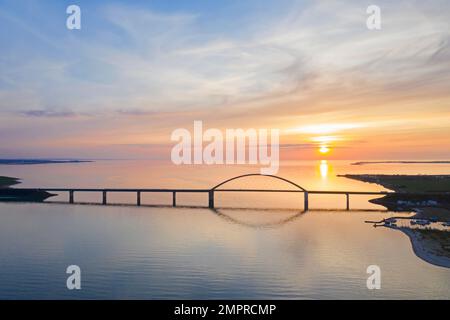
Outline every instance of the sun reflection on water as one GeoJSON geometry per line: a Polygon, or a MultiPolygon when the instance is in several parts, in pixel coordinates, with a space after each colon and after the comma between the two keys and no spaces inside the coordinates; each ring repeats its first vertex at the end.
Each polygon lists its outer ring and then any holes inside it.
{"type": "Polygon", "coordinates": [[[329,171],[329,167],[328,162],[327,160],[321,160],[320,165],[320,173],[321,177],[323,180],[327,179],[329,171]]]}

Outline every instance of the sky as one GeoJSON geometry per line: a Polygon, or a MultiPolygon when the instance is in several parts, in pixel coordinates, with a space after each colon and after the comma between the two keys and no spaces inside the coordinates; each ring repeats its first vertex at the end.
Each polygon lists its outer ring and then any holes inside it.
{"type": "Polygon", "coordinates": [[[331,1],[258,0],[236,1],[189,0],[173,1],[62,1],[0,0],[0,158],[169,158],[172,145],[171,132],[178,128],[192,129],[194,120],[202,120],[205,128],[252,128],[279,129],[282,159],[313,159],[325,157],[335,159],[450,159],[450,1],[331,1]],[[76,3],[81,9],[81,30],[66,29],[66,7],[76,3]],[[381,10],[381,30],[369,30],[366,25],[368,5],[378,5],[381,10]],[[325,146],[329,149],[326,155],[318,151],[325,146]]]}

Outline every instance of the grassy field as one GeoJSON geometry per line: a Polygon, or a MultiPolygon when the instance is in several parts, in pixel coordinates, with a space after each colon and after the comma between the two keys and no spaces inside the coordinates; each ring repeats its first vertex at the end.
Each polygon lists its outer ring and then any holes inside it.
{"type": "Polygon", "coordinates": [[[16,184],[20,183],[20,180],[16,178],[1,176],[0,177],[0,188],[6,188],[16,184]]]}

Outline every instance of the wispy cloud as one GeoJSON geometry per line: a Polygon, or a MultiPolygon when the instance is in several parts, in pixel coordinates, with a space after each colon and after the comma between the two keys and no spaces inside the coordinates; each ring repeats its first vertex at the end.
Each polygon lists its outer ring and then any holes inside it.
{"type": "Polygon", "coordinates": [[[119,109],[118,111],[117,109],[117,114],[121,115],[134,116],[152,115],[159,114],[155,111],[150,110],[134,109],[119,109]]]}
{"type": "MultiPolygon", "coordinates": [[[[0,9],[0,28],[11,30],[11,35],[0,35],[3,42],[7,43],[0,57],[0,126],[12,128],[7,118],[18,114],[25,118],[60,118],[49,131],[67,128],[67,123],[75,117],[85,114],[71,131],[72,136],[91,136],[86,133],[95,132],[106,141],[119,138],[131,144],[145,142],[145,136],[162,137],[176,127],[191,125],[193,120],[202,119],[211,126],[235,127],[301,128],[295,134],[308,135],[347,132],[365,134],[376,129],[394,132],[434,128],[440,130],[449,117],[450,89],[450,4],[446,1],[378,1],[382,11],[382,30],[370,31],[365,27],[366,6],[359,1],[285,1],[279,10],[262,14],[259,10],[246,10],[247,19],[232,32],[223,27],[211,11],[179,10],[158,10],[150,4],[140,6],[128,4],[96,2],[94,7],[82,6],[96,21],[87,20],[80,32],[67,31],[61,23],[61,29],[51,29],[52,24],[39,23],[22,15],[25,11],[0,9]]],[[[48,138],[45,125],[34,131],[24,119],[23,132],[48,138]]],[[[49,11],[47,20],[60,21],[49,11]]],[[[232,23],[235,16],[222,17],[232,23]]]]}
{"type": "Polygon", "coordinates": [[[29,110],[27,111],[23,111],[18,114],[28,117],[49,118],[63,118],[76,117],[77,115],[78,114],[71,111],[65,111],[45,110],[29,110]]]}

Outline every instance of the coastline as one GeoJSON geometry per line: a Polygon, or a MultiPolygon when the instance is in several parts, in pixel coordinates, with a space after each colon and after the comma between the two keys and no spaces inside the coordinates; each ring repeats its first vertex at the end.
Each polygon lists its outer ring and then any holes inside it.
{"type": "MultiPolygon", "coordinates": [[[[390,211],[398,212],[405,211],[410,211],[416,213],[410,218],[416,220],[421,220],[446,222],[450,221],[450,175],[378,175],[363,174],[359,175],[341,175],[344,177],[364,182],[377,184],[394,191],[380,198],[369,200],[372,203],[384,206],[390,211]]],[[[403,232],[410,240],[413,251],[417,257],[433,265],[446,268],[450,268],[450,231],[427,228],[422,229],[418,228],[399,227],[395,225],[388,224],[384,224],[385,227],[403,232]]]]}
{"type": "Polygon", "coordinates": [[[15,185],[21,183],[20,179],[14,177],[0,176],[0,189],[8,188],[13,185],[15,185]]]}
{"type": "MultiPolygon", "coordinates": [[[[394,227],[387,227],[389,228],[401,231],[409,238],[412,246],[413,251],[416,256],[429,263],[433,265],[446,268],[450,268],[450,256],[441,255],[437,251],[439,250],[437,242],[430,239],[427,239],[420,234],[421,233],[413,230],[413,229],[394,227]]],[[[446,231],[439,231],[442,232],[448,232],[446,231]]]]}
{"type": "Polygon", "coordinates": [[[396,175],[374,174],[346,174],[338,176],[359,181],[381,185],[385,188],[394,191],[380,198],[369,200],[372,203],[384,206],[390,211],[403,211],[407,210],[425,214],[430,210],[427,208],[436,208],[445,214],[439,214],[446,222],[450,217],[450,175],[396,175]]]}
{"type": "Polygon", "coordinates": [[[15,202],[19,201],[30,202],[42,202],[47,199],[55,195],[45,191],[37,189],[19,189],[11,188],[11,186],[21,183],[20,179],[12,177],[0,176],[0,201],[9,202],[15,202]]]}

